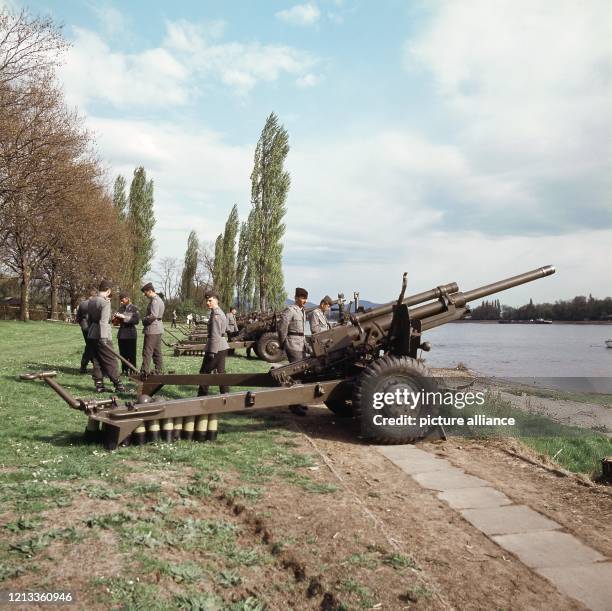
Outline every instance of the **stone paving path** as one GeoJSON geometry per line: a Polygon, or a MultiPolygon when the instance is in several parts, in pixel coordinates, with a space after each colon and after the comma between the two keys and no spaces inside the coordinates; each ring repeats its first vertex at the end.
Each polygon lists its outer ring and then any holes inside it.
{"type": "Polygon", "coordinates": [[[573,535],[563,532],[560,524],[524,505],[516,505],[505,495],[491,486],[486,480],[466,474],[463,470],[455,467],[446,460],[410,445],[398,446],[377,446],[378,450],[424,488],[437,492],[437,496],[462,515],[466,520],[500,546],[513,554],[527,566],[550,581],[558,590],[579,601],[594,611],[612,611],[612,560],[584,544],[573,535]]]}

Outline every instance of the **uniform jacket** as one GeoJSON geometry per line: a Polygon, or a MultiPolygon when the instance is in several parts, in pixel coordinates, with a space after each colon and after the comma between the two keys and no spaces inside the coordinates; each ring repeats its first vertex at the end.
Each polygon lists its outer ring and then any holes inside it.
{"type": "Polygon", "coordinates": [[[80,326],[83,331],[87,331],[89,326],[88,311],[89,303],[90,299],[87,299],[80,302],[76,312],[76,321],[80,326]]]}
{"type": "Polygon", "coordinates": [[[318,307],[311,312],[309,319],[312,334],[316,334],[330,329],[331,326],[323,311],[318,307]]]}
{"type": "Polygon", "coordinates": [[[148,303],[146,315],[143,319],[144,331],[144,335],[151,335],[162,334],[164,331],[162,320],[165,308],[164,301],[156,294],[148,303]]]}
{"type": "Polygon", "coordinates": [[[136,326],[140,320],[140,314],[138,309],[134,304],[130,303],[126,305],[120,305],[118,312],[125,315],[125,317],[121,322],[117,335],[118,339],[137,339],[137,331],[136,326]]]}
{"type": "Polygon", "coordinates": [[[211,309],[208,321],[208,339],[205,352],[210,353],[217,353],[224,350],[228,350],[229,346],[227,340],[227,319],[225,313],[218,307],[211,309]]]}
{"type": "Polygon", "coordinates": [[[304,309],[295,304],[287,307],[282,313],[278,328],[279,343],[283,349],[288,349],[296,351],[300,351],[304,350],[305,344],[304,330],[305,330],[306,317],[304,309]]]}
{"type": "Polygon", "coordinates": [[[226,315],[227,321],[227,331],[231,333],[233,333],[238,332],[238,328],[235,316],[234,314],[230,312],[226,315]]]}
{"type": "Polygon", "coordinates": [[[89,299],[88,310],[88,319],[89,323],[88,336],[89,339],[98,339],[111,341],[112,339],[110,318],[111,320],[111,300],[107,297],[103,297],[98,295],[89,299]]]}

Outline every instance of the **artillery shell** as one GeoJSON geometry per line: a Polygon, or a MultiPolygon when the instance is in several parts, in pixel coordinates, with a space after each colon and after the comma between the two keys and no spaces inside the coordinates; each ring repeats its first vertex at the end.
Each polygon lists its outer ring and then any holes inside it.
{"type": "Polygon", "coordinates": [[[144,423],[141,423],[134,431],[132,434],[132,440],[135,445],[142,445],[146,443],[146,428],[144,423]]]}
{"type": "Polygon", "coordinates": [[[171,443],[173,440],[173,430],[174,428],[173,419],[169,418],[170,419],[164,419],[161,421],[162,431],[162,441],[171,443]]]}
{"type": "Polygon", "coordinates": [[[197,441],[202,442],[206,441],[206,437],[207,433],[209,416],[207,414],[202,416],[198,416],[196,420],[195,425],[194,440],[197,441]]]}
{"type": "Polygon", "coordinates": [[[183,439],[188,440],[192,440],[194,436],[195,420],[195,416],[188,416],[183,418],[183,428],[182,435],[183,439]]]}
{"type": "Polygon", "coordinates": [[[151,420],[148,425],[147,434],[147,438],[149,442],[155,442],[159,441],[160,437],[160,424],[159,420],[151,420]]]}
{"type": "Polygon", "coordinates": [[[87,424],[84,433],[84,440],[87,442],[97,441],[100,436],[100,422],[91,418],[88,418],[87,424]]]}
{"type": "Polygon", "coordinates": [[[207,441],[214,441],[217,439],[218,425],[218,418],[216,414],[210,414],[208,418],[208,426],[207,433],[206,437],[207,441]]]}
{"type": "Polygon", "coordinates": [[[174,422],[173,435],[175,441],[181,439],[184,422],[183,423],[184,419],[181,417],[177,418],[174,418],[174,422]]]}

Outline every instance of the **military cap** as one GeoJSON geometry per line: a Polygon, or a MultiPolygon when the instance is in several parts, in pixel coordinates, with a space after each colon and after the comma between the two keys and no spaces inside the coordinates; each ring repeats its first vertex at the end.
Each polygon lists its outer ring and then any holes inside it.
{"type": "Polygon", "coordinates": [[[112,289],[112,284],[110,281],[106,280],[102,280],[99,285],[98,290],[99,292],[103,292],[112,289]]]}
{"type": "Polygon", "coordinates": [[[329,295],[325,295],[321,300],[321,303],[325,303],[330,306],[334,305],[333,304],[333,300],[332,299],[329,295]]]}
{"type": "Polygon", "coordinates": [[[129,298],[130,297],[128,293],[124,291],[123,291],[119,293],[119,299],[129,298]]]}
{"type": "Polygon", "coordinates": [[[147,282],[141,289],[141,292],[145,293],[147,291],[152,290],[150,291],[155,291],[154,286],[151,282],[147,282]]]}
{"type": "Polygon", "coordinates": [[[219,299],[219,296],[217,292],[212,290],[205,293],[205,295],[206,299],[213,298],[219,299]]]}
{"type": "Polygon", "coordinates": [[[295,290],[295,297],[299,297],[308,298],[308,292],[306,289],[299,287],[298,286],[295,290]]]}

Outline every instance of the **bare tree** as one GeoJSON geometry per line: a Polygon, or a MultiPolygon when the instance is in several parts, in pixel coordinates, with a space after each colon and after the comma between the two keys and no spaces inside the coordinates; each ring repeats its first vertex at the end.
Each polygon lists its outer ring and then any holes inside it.
{"type": "Polygon", "coordinates": [[[161,284],[163,292],[167,299],[173,299],[177,297],[179,286],[180,288],[181,274],[182,270],[178,259],[173,257],[166,257],[161,259],[160,260],[158,266],[154,273],[161,284]]]}

